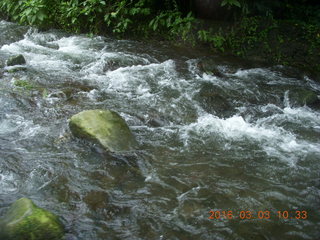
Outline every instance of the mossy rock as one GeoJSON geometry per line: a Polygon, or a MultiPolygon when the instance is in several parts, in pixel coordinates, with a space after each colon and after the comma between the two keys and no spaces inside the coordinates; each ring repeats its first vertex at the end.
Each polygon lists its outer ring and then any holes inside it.
{"type": "Polygon", "coordinates": [[[0,236],[1,239],[12,240],[59,240],[63,239],[64,234],[64,230],[63,226],[59,220],[57,216],[46,210],[38,207],[28,198],[21,198],[12,204],[4,218],[0,223],[1,227],[0,236]]]}
{"type": "Polygon", "coordinates": [[[289,98],[293,100],[293,103],[297,103],[295,104],[302,106],[300,105],[315,106],[319,105],[320,101],[316,93],[311,90],[305,89],[296,89],[289,91],[289,98]]]}
{"type": "Polygon", "coordinates": [[[13,86],[24,88],[22,89],[28,90],[32,90],[36,88],[35,86],[28,81],[20,79],[16,79],[13,84],[15,85],[13,86]]]}
{"type": "Polygon", "coordinates": [[[22,65],[26,64],[26,61],[23,55],[22,54],[18,54],[20,55],[16,55],[11,57],[7,60],[7,66],[22,65]]]}
{"type": "Polygon", "coordinates": [[[136,142],[128,126],[118,113],[108,110],[89,110],[78,113],[70,118],[69,125],[70,129],[74,136],[81,138],[88,139],[99,144],[108,151],[116,152],[121,151],[127,151],[132,149],[136,146],[136,142]]]}

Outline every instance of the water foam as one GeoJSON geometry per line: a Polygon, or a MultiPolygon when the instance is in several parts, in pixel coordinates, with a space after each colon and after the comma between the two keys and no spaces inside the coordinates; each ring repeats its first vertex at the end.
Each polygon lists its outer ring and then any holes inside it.
{"type": "Polygon", "coordinates": [[[261,123],[252,124],[247,122],[240,116],[235,115],[226,119],[221,119],[209,113],[198,118],[197,122],[183,127],[180,135],[186,147],[192,142],[191,136],[197,134],[201,136],[201,138],[211,138],[217,136],[221,137],[226,140],[230,140],[238,142],[245,142],[251,144],[258,144],[269,156],[278,158],[292,165],[295,165],[297,161],[302,160],[310,153],[320,154],[320,144],[297,139],[297,137],[292,133],[274,125],[269,126],[261,123]]]}
{"type": "Polygon", "coordinates": [[[106,85],[102,88],[123,91],[127,91],[132,92],[138,95],[147,93],[151,93],[152,88],[156,88],[152,85],[157,85],[157,81],[162,77],[168,77],[175,72],[174,63],[171,59],[162,63],[153,63],[146,65],[137,65],[125,67],[121,67],[113,71],[108,71],[105,76],[101,77],[99,80],[100,84],[106,85]]]}
{"type": "Polygon", "coordinates": [[[18,115],[12,114],[5,114],[5,118],[0,122],[0,134],[3,135],[9,134],[11,133],[18,132],[19,134],[22,138],[27,138],[32,137],[39,133],[42,129],[40,125],[34,124],[32,120],[27,120],[23,117],[18,115]]]}

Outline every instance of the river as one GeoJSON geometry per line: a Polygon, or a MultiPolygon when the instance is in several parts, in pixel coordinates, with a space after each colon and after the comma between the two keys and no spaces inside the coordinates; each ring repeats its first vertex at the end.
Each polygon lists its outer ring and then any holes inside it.
{"type": "Polygon", "coordinates": [[[207,51],[175,47],[162,43],[149,43],[137,41],[69,34],[56,30],[42,32],[35,29],[0,21],[0,59],[3,63],[10,55],[23,54],[28,64],[16,72],[11,67],[1,66],[0,78],[0,217],[4,214],[12,202],[23,196],[32,199],[36,204],[53,212],[61,218],[67,230],[67,239],[92,240],[119,239],[177,240],[220,239],[318,239],[320,234],[320,108],[297,103],[295,97],[301,90],[320,94],[320,84],[298,70],[282,66],[264,66],[218,56],[211,58],[220,74],[215,75],[201,71],[199,65],[207,51]],[[72,137],[68,128],[68,119],[74,114],[87,109],[111,109],[119,113],[126,121],[139,143],[138,150],[125,153],[105,153],[92,144],[72,137]],[[20,81],[31,86],[26,87],[16,84],[20,81]]]}

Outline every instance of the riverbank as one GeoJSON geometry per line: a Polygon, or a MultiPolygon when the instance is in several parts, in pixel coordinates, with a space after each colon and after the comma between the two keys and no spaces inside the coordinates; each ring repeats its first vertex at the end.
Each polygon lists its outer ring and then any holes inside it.
{"type": "Polygon", "coordinates": [[[243,18],[240,22],[228,24],[224,23],[221,27],[219,22],[203,22],[199,31],[203,33],[202,40],[208,44],[214,52],[236,56],[247,60],[260,61],[269,64],[276,64],[295,67],[316,79],[315,80],[320,81],[320,29],[317,25],[291,21],[287,20],[278,20],[259,17],[252,17],[248,18],[243,18]]]}
{"type": "Polygon", "coordinates": [[[36,5],[27,8],[21,1],[14,9],[11,2],[3,1],[0,16],[4,19],[18,22],[22,24],[33,25],[41,29],[59,28],[72,33],[85,33],[91,35],[113,36],[123,39],[135,39],[154,42],[161,41],[187,48],[206,48],[208,55],[223,55],[237,57],[245,61],[249,60],[256,61],[266,64],[291,66],[298,69],[319,82],[320,78],[320,27],[318,23],[290,19],[277,19],[272,16],[243,16],[231,21],[216,21],[195,18],[193,13],[185,14],[181,12],[174,6],[166,6],[167,10],[162,6],[148,5],[144,0],[132,5],[125,5],[126,0],[106,6],[104,1],[93,3],[85,2],[81,5],[67,4],[58,7],[54,6],[36,5]]]}

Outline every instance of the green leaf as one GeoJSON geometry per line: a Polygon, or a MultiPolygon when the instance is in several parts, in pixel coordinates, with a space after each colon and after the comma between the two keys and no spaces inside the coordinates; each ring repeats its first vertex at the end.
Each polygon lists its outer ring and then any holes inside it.
{"type": "Polygon", "coordinates": [[[33,15],[31,18],[30,24],[31,22],[31,24],[35,23],[37,16],[38,15],[33,15]]]}
{"type": "Polygon", "coordinates": [[[240,8],[241,6],[240,2],[236,0],[235,0],[233,4],[234,5],[240,8]]]}
{"type": "Polygon", "coordinates": [[[119,11],[115,12],[111,12],[110,16],[115,18],[117,16],[118,12],[119,11]]]}

